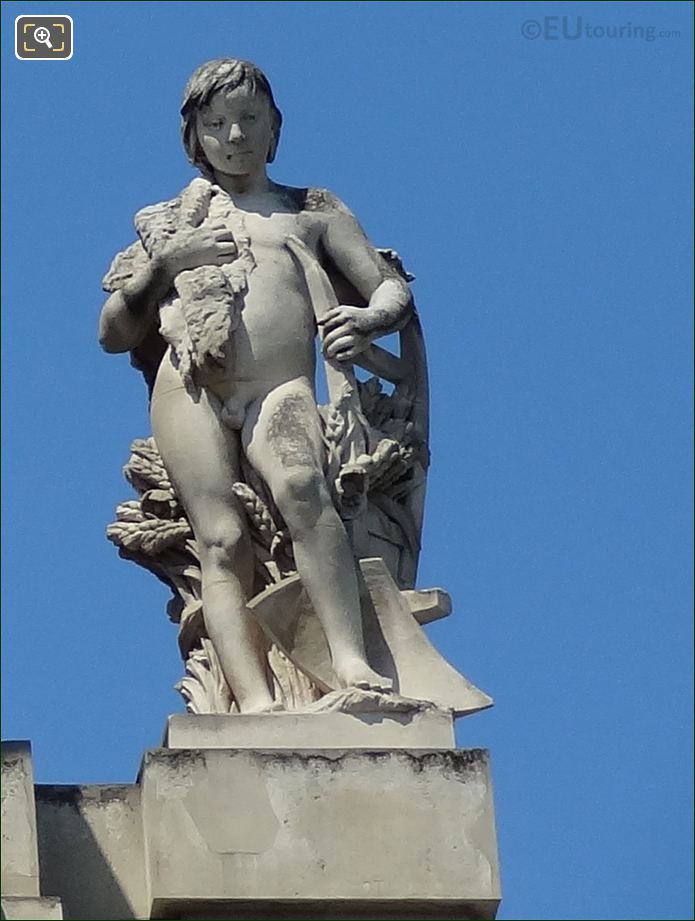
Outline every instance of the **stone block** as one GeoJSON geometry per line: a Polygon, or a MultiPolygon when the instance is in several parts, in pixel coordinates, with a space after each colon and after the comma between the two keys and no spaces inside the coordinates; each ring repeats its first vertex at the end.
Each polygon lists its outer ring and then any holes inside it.
{"type": "Polygon", "coordinates": [[[139,787],[134,785],[56,786],[36,785],[36,804],[42,891],[53,893],[61,897],[67,919],[129,919],[150,917],[147,902],[139,787]]]}
{"type": "Polygon", "coordinates": [[[147,752],[141,772],[142,806],[151,917],[156,918],[362,918],[494,918],[500,896],[495,832],[487,753],[481,750],[422,751],[366,751],[327,749],[311,751],[159,750],[147,752]]]}
{"type": "Polygon", "coordinates": [[[8,921],[55,921],[55,919],[64,919],[60,899],[52,897],[15,897],[9,896],[2,898],[2,917],[8,921]]]}
{"type": "Polygon", "coordinates": [[[2,783],[1,806],[2,830],[1,889],[3,896],[25,896],[34,897],[39,895],[39,876],[33,775],[30,743],[26,741],[2,742],[2,783]]]}
{"type": "Polygon", "coordinates": [[[278,713],[218,715],[200,715],[178,714],[169,716],[163,746],[172,749],[296,749],[300,746],[309,748],[416,749],[450,749],[455,745],[452,713],[434,708],[420,710],[362,713],[331,712],[321,713],[278,713]]]}

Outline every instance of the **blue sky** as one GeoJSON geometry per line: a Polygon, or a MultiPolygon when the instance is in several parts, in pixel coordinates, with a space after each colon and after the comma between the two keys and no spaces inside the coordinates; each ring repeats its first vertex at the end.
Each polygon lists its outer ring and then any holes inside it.
{"type": "Polygon", "coordinates": [[[163,612],[167,593],[151,576],[120,560],[102,535],[116,504],[131,495],[121,473],[131,438],[148,434],[145,389],[125,357],[102,355],[95,341],[101,278],[114,253],[133,238],[132,216],[141,207],[173,196],[192,176],[178,137],[178,105],[184,82],[196,65],[216,56],[249,57],[267,72],[286,120],[273,178],[290,184],[328,186],[351,206],[376,244],[396,248],[417,277],[414,287],[427,337],[432,382],[433,456],[419,585],[446,587],[454,598],[454,616],[429,628],[431,638],[456,666],[496,698],[496,708],[460,724],[459,745],[491,748],[504,890],[501,919],[679,919],[692,917],[691,514],[692,6],[686,3],[186,2],[4,3],[2,9],[4,224],[3,244],[4,546],[3,737],[32,739],[37,781],[54,783],[132,781],[143,749],[159,744],[166,716],[181,707],[172,686],[181,674],[174,629],[163,612]],[[68,62],[24,62],[14,59],[12,20],[21,13],[73,15],[76,53],[68,62]],[[623,25],[624,38],[601,36],[601,29],[623,25]]]}

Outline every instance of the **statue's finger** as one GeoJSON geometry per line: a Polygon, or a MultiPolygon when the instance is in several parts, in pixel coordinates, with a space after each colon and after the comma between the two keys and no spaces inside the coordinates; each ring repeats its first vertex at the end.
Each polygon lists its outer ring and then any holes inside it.
{"type": "Polygon", "coordinates": [[[324,352],[327,357],[331,358],[336,357],[338,353],[354,346],[354,337],[350,336],[345,336],[328,345],[324,345],[324,352]]]}
{"type": "Polygon", "coordinates": [[[329,348],[342,338],[347,338],[351,335],[346,328],[341,326],[342,327],[337,328],[326,333],[323,338],[323,342],[324,348],[329,348]]]}
{"type": "Polygon", "coordinates": [[[333,313],[333,316],[327,315],[323,321],[323,325],[325,333],[344,327],[345,327],[350,319],[350,317],[344,313],[333,313]]]}
{"type": "Polygon", "coordinates": [[[325,324],[326,323],[333,323],[335,320],[343,317],[343,308],[339,306],[329,309],[321,322],[325,324]]]}
{"type": "Polygon", "coordinates": [[[354,335],[343,329],[338,332],[334,333],[330,336],[327,336],[323,341],[324,348],[330,349],[336,346],[351,344],[355,341],[354,335]]]}
{"type": "Polygon", "coordinates": [[[339,353],[335,355],[334,360],[341,361],[341,362],[354,360],[353,359],[359,354],[359,350],[353,348],[339,353]]]}

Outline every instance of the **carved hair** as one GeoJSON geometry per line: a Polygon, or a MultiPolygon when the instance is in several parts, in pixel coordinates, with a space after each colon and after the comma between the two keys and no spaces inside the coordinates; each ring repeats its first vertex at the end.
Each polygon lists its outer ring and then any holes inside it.
{"type": "Polygon", "coordinates": [[[273,135],[267,157],[268,164],[274,160],[279,140],[282,121],[282,115],[275,102],[269,82],[261,70],[251,62],[235,59],[216,59],[201,65],[190,78],[185,88],[181,111],[182,119],[181,127],[184,146],[190,162],[195,166],[208,178],[212,179],[212,170],[198,142],[196,123],[196,115],[202,106],[206,105],[214,94],[219,91],[229,91],[242,87],[253,93],[264,93],[270,103],[273,135]]]}

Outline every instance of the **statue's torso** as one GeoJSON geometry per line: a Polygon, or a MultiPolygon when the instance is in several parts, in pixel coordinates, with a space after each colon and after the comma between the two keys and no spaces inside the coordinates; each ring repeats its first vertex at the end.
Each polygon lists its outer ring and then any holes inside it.
{"type": "Polygon", "coordinates": [[[276,212],[266,216],[256,213],[245,213],[243,217],[256,265],[248,277],[248,287],[239,324],[233,335],[226,371],[229,380],[276,384],[297,376],[314,376],[314,340],[316,329],[312,306],[301,269],[285,244],[289,235],[296,235],[316,254],[323,225],[319,213],[300,211],[295,213],[276,212]]]}
{"type": "MultiPolygon", "coordinates": [[[[313,308],[302,269],[286,244],[291,235],[299,239],[319,258],[321,247],[321,239],[326,223],[324,199],[310,191],[276,186],[273,191],[245,204],[231,203],[225,193],[218,190],[207,219],[223,224],[234,236],[242,251],[250,251],[252,268],[245,271],[245,288],[242,308],[225,349],[225,359],[222,365],[207,366],[197,379],[224,400],[234,395],[244,402],[266,393],[288,380],[304,377],[313,382],[315,371],[314,341],[316,326],[313,308]]],[[[157,374],[160,390],[165,376],[167,390],[177,380],[171,373],[171,362],[164,362],[157,374]]]]}

